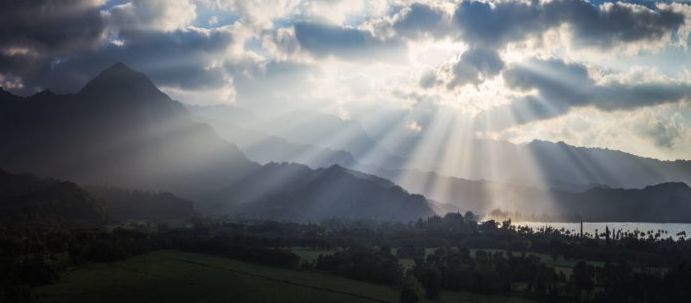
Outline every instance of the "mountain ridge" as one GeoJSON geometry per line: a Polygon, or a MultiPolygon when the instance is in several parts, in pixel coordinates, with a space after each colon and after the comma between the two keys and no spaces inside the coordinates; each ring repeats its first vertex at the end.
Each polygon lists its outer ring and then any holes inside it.
{"type": "MultiPolygon", "coordinates": [[[[234,184],[275,167],[265,167],[249,160],[237,146],[220,138],[212,127],[195,119],[182,104],[170,98],[162,92],[143,74],[134,71],[123,64],[115,64],[90,81],[78,93],[51,96],[45,94],[34,98],[28,97],[7,107],[6,115],[13,118],[0,122],[0,135],[5,135],[0,143],[0,167],[15,171],[27,171],[43,176],[58,177],[84,184],[112,186],[153,191],[169,191],[183,198],[196,201],[202,211],[209,215],[222,215],[223,211],[233,212],[228,206],[247,202],[258,205],[252,208],[254,214],[265,214],[273,205],[260,204],[257,199],[234,201],[233,197],[250,197],[256,193],[251,186],[238,186],[234,184]]],[[[424,198],[411,195],[399,188],[394,194],[386,194],[391,189],[379,187],[383,182],[348,173],[342,167],[332,167],[338,177],[305,167],[302,172],[286,180],[278,180],[280,190],[275,195],[291,197],[288,201],[281,201],[296,210],[295,217],[301,217],[299,204],[321,209],[311,217],[366,216],[372,209],[382,213],[380,204],[386,203],[390,208],[407,201],[414,201],[415,206],[388,218],[395,220],[407,220],[433,214],[424,198]],[[338,206],[338,195],[325,200],[314,199],[320,191],[307,185],[316,180],[320,181],[319,186],[339,188],[332,183],[345,182],[349,193],[359,193],[348,197],[355,200],[342,203],[346,208],[327,208],[326,204],[338,206]],[[298,190],[290,189],[289,184],[304,185],[298,190]]],[[[279,173],[289,176],[293,171],[281,165],[279,173]]],[[[254,185],[261,184],[258,180],[251,180],[254,185]]]]}

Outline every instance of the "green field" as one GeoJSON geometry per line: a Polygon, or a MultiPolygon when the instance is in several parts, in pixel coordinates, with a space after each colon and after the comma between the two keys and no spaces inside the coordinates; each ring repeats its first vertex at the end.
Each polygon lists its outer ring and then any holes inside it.
{"type": "MultiPolygon", "coordinates": [[[[256,265],[218,257],[174,251],[158,251],[119,262],[90,264],[68,271],[55,284],[38,288],[37,290],[43,302],[185,302],[397,302],[398,291],[390,287],[355,281],[329,274],[314,272],[303,272],[256,265]]],[[[530,302],[523,299],[477,295],[466,293],[443,292],[441,297],[433,302],[530,302]]]]}

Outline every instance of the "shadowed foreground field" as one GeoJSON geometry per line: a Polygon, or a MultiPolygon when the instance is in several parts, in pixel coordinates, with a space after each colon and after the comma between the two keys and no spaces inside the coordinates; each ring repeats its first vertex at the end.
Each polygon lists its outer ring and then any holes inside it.
{"type": "MultiPolygon", "coordinates": [[[[77,268],[64,274],[57,283],[38,289],[43,302],[230,302],[318,302],[398,302],[398,291],[394,288],[351,280],[329,274],[295,271],[256,265],[218,257],[174,251],[158,251],[119,262],[91,264],[77,268]]],[[[530,302],[522,299],[478,295],[466,293],[445,292],[435,302],[530,302]]]]}

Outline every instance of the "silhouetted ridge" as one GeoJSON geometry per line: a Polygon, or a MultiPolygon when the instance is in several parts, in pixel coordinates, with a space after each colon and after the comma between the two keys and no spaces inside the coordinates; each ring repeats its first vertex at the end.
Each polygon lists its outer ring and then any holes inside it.
{"type": "Polygon", "coordinates": [[[0,170],[0,218],[3,222],[8,221],[37,222],[43,224],[54,222],[104,223],[106,219],[104,207],[76,184],[52,179],[42,179],[26,174],[12,174],[0,170]]]}
{"type": "Polygon", "coordinates": [[[0,88],[0,102],[13,101],[17,101],[22,99],[22,97],[15,95],[5,90],[1,87],[0,88]]]}
{"type": "Polygon", "coordinates": [[[396,186],[386,186],[386,182],[377,181],[376,177],[363,174],[355,174],[337,165],[317,170],[312,170],[304,165],[281,163],[283,164],[269,163],[260,170],[237,183],[230,188],[225,196],[229,197],[234,208],[229,210],[238,214],[269,218],[308,220],[338,217],[361,218],[380,220],[408,221],[433,215],[433,211],[423,196],[410,194],[396,186]]]}
{"type": "Polygon", "coordinates": [[[644,189],[668,190],[691,190],[690,186],[683,182],[665,182],[667,183],[662,183],[654,185],[646,186],[644,189]]]}

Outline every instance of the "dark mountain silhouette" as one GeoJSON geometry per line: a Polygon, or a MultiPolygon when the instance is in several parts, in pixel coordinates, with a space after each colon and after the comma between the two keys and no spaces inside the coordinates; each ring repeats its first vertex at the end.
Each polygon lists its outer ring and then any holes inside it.
{"type": "Polygon", "coordinates": [[[41,179],[31,175],[11,174],[0,170],[0,217],[3,222],[12,221],[20,221],[26,223],[48,224],[53,223],[74,223],[101,224],[107,221],[106,209],[103,204],[92,198],[89,194],[74,183],[49,179],[41,179]]]}
{"type": "Polygon", "coordinates": [[[0,123],[0,167],[13,171],[27,171],[43,176],[56,177],[85,184],[170,192],[183,198],[197,202],[198,209],[205,213],[234,212],[233,205],[247,209],[253,209],[252,213],[261,216],[260,210],[270,211],[268,199],[246,199],[256,193],[269,192],[275,196],[291,197],[291,201],[282,201],[282,205],[293,205],[294,209],[284,218],[330,217],[334,216],[359,217],[405,220],[432,214],[423,197],[410,195],[399,188],[387,188],[380,186],[386,182],[347,171],[340,167],[332,167],[329,174],[304,167],[304,173],[294,174],[290,166],[264,167],[247,159],[235,145],[223,140],[208,125],[196,121],[182,105],[164,94],[145,76],[120,63],[103,71],[76,94],[58,95],[46,92],[25,98],[7,95],[0,100],[4,119],[0,123]],[[281,182],[303,187],[293,188],[284,186],[277,190],[260,187],[268,184],[264,178],[275,180],[276,176],[290,176],[281,182]],[[320,212],[302,214],[301,205],[320,208],[320,212]],[[386,207],[389,211],[385,218],[381,213],[386,207]],[[341,193],[336,196],[328,191],[341,193]],[[257,207],[249,207],[256,202],[257,207]]]}
{"type": "Polygon", "coordinates": [[[161,92],[142,74],[133,71],[120,63],[109,68],[92,80],[79,93],[66,95],[38,94],[19,101],[0,100],[8,110],[4,111],[10,119],[0,121],[0,135],[3,139],[0,151],[0,166],[13,171],[27,171],[44,176],[57,177],[87,184],[115,185],[121,187],[174,191],[184,196],[196,197],[205,192],[239,179],[243,174],[258,168],[258,164],[248,161],[235,146],[219,139],[209,126],[194,121],[182,105],[161,92]]]}
{"type": "Polygon", "coordinates": [[[569,214],[572,218],[578,216],[590,221],[614,221],[637,222],[691,222],[691,189],[688,185],[678,182],[669,182],[638,189],[594,188],[582,193],[557,192],[554,198],[558,203],[560,211],[565,214],[569,214]]]}
{"type": "Polygon", "coordinates": [[[407,221],[435,214],[422,195],[410,195],[406,191],[387,180],[374,176],[348,170],[336,165],[326,168],[314,170],[302,165],[270,163],[255,173],[234,185],[228,193],[232,202],[232,212],[244,215],[268,217],[281,219],[296,218],[305,220],[341,217],[407,221]]]}

